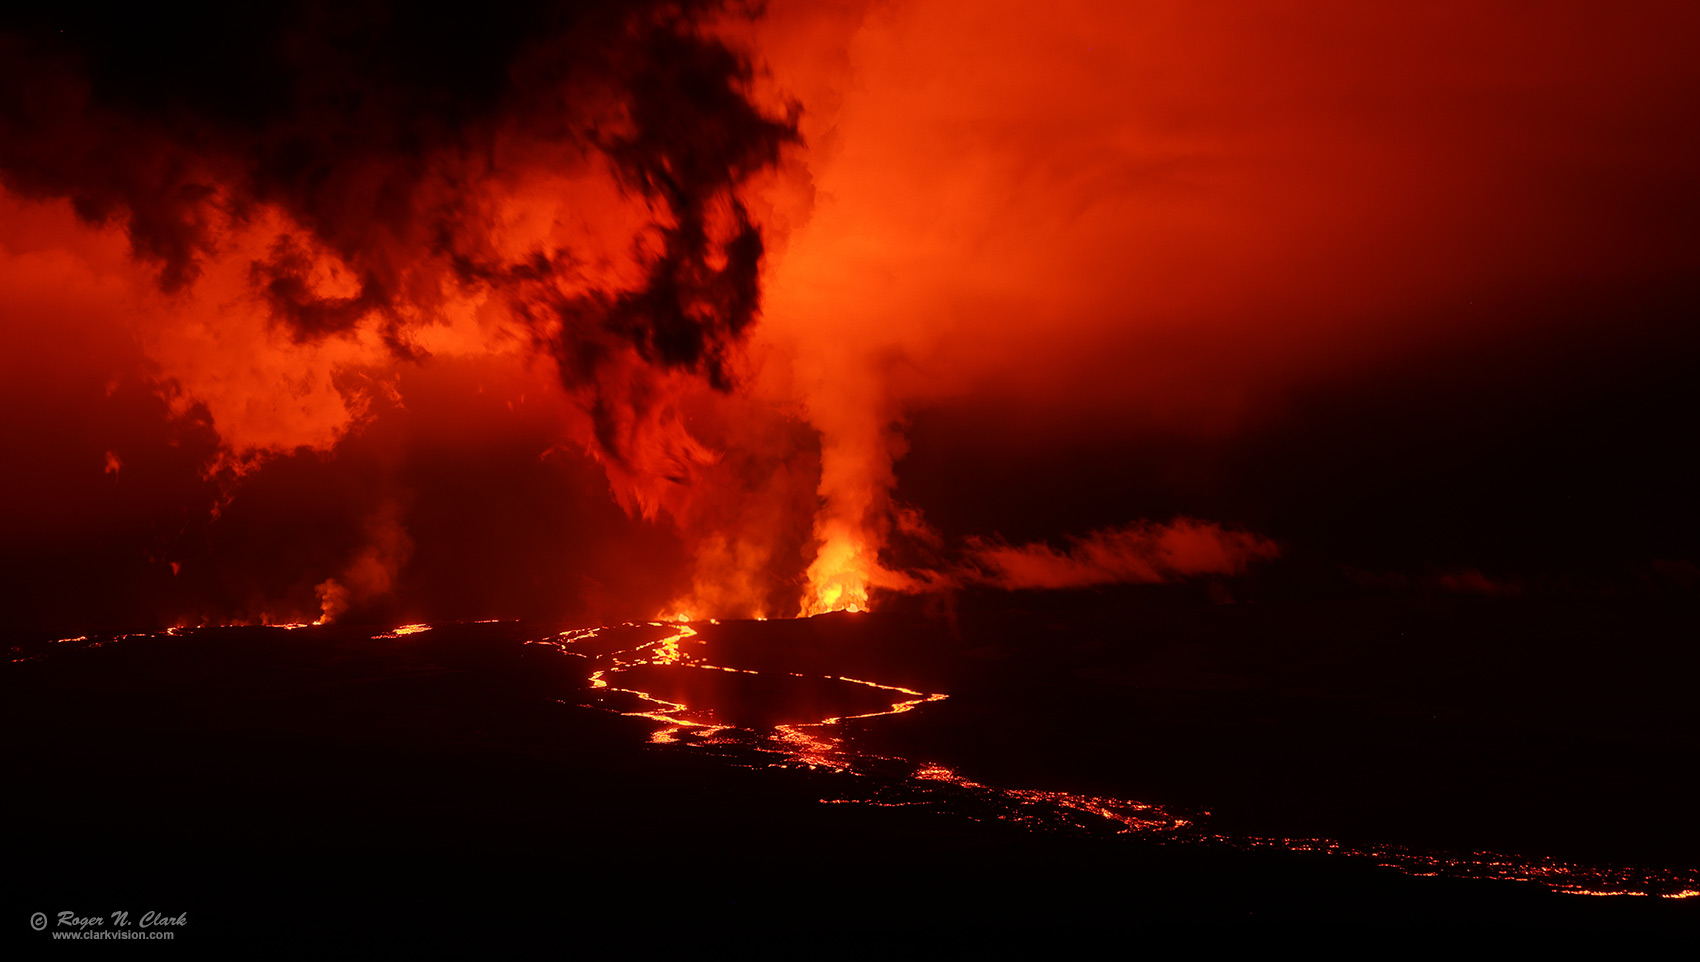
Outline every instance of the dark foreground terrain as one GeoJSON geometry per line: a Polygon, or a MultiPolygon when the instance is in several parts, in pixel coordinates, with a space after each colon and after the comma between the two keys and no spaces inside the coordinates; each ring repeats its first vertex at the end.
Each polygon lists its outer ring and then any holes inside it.
{"type": "MultiPolygon", "coordinates": [[[[1018,826],[943,806],[828,804],[846,775],[788,764],[744,764],[721,753],[647,743],[655,723],[584,706],[592,662],[524,641],[552,637],[550,626],[459,624],[383,639],[388,628],[225,628],[46,645],[20,639],[3,678],[7,930],[24,943],[47,941],[27,926],[30,913],[187,912],[177,940],[336,947],[522,938],[566,953],[704,948],[798,956],[1091,945],[1106,933],[1128,947],[1154,935],[1361,944],[1363,938],[1692,936],[1700,930],[1700,899],[1558,895],[1537,884],[1412,877],[1358,859],[1111,834],[1018,826]]],[[[951,696],[911,712],[844,725],[860,750],[946,764],[980,784],[1140,798],[1192,816],[1223,836],[1340,839],[1684,869],[1700,868],[1700,835],[1692,816],[1700,733],[1693,617],[1682,607],[1376,601],[1278,606],[1145,606],[1103,598],[1095,603],[966,611],[954,620],[885,614],[698,627],[716,663],[756,670],[852,676],[951,696]]]]}

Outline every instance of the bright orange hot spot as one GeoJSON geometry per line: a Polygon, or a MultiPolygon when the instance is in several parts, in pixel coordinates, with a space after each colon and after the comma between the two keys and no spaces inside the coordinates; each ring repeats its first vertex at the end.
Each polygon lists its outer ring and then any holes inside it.
{"type": "Polygon", "coordinates": [[[868,610],[868,581],[875,566],[866,547],[855,540],[849,532],[837,531],[823,545],[807,573],[808,590],[799,616],[806,617],[841,610],[856,612],[868,610]]]}
{"type": "Polygon", "coordinates": [[[429,624],[416,623],[399,626],[386,633],[373,636],[374,640],[379,639],[394,639],[404,636],[421,633],[432,629],[429,624]]]}

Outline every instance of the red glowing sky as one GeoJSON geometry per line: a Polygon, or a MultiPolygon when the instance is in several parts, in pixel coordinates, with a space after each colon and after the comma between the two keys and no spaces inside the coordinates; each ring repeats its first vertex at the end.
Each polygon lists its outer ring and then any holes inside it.
{"type": "Polygon", "coordinates": [[[1700,17],[1686,4],[1351,3],[773,3],[754,21],[709,7],[497,5],[476,29],[379,4],[278,6],[174,26],[20,16],[0,24],[0,290],[8,467],[0,500],[12,607],[35,625],[312,618],[384,610],[425,617],[787,614],[868,601],[867,592],[1076,586],[1236,575],[1251,566],[1308,563],[1469,585],[1579,571],[1692,571],[1699,530],[1679,434],[1696,410],[1693,382],[1700,73],[1687,49],[1700,17]],[[120,31],[174,37],[155,60],[115,43],[120,31]]]}

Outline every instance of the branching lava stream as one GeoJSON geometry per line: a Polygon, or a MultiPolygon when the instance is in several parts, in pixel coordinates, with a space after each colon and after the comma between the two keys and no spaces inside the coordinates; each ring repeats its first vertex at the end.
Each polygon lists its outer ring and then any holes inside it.
{"type": "Polygon", "coordinates": [[[686,622],[577,628],[534,642],[593,662],[591,705],[658,724],[650,743],[718,753],[731,764],[753,767],[802,768],[837,776],[834,793],[820,802],[895,807],[928,807],[971,819],[1013,822],[1037,831],[1083,834],[1137,834],[1159,844],[1210,845],[1245,851],[1283,851],[1372,859],[1378,866],[1409,875],[1533,882],[1566,895],[1700,897],[1700,871],[1606,866],[1489,851],[1446,852],[1393,844],[1349,845],[1332,839],[1229,836],[1210,832],[1204,823],[1209,812],[1177,814],[1159,805],[1129,799],[993,786],[971,780],[948,765],[859,750],[846,723],[906,713],[949,696],[864,679],[784,673],[789,684],[840,685],[887,700],[884,708],[787,720],[762,727],[742,726],[727,716],[734,706],[713,699],[726,691],[682,682],[678,675],[722,673],[758,678],[775,673],[708,663],[699,633],[686,622]],[[645,630],[666,632],[662,638],[637,639],[645,630]]]}
{"type": "MultiPolygon", "coordinates": [[[[1263,837],[1212,833],[1206,812],[1175,813],[1158,804],[1130,799],[990,785],[970,779],[945,763],[862,750],[850,724],[903,714],[946,699],[948,695],[858,678],[753,669],[709,662],[706,642],[689,623],[654,622],[569,630],[527,642],[591,661],[593,668],[583,704],[655,723],[649,742],[658,748],[711,753],[733,767],[803,770],[820,776],[821,803],[929,809],[951,817],[1011,823],[1036,832],[1092,836],[1133,835],[1154,844],[1216,847],[1242,851],[1277,851],[1361,859],[1406,875],[1537,883],[1562,894],[1686,899],[1700,897],[1700,870],[1602,865],[1494,851],[1451,852],[1396,844],[1351,844],[1327,838],[1263,837]]],[[[206,629],[180,627],[157,633],[81,636],[10,649],[9,662],[23,663],[137,639],[185,638],[206,629]]],[[[402,641],[433,629],[429,624],[408,624],[370,636],[373,640],[402,641]]],[[[302,623],[253,628],[259,631],[330,630],[302,623]]]]}

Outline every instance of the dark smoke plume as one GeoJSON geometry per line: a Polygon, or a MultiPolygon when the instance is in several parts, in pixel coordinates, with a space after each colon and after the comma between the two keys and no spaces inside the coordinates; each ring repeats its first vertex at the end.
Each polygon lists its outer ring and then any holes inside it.
{"type": "Polygon", "coordinates": [[[717,389],[729,386],[728,354],[757,315],[762,240],[736,190],[797,139],[796,116],[770,117],[746,98],[749,64],[701,26],[718,3],[496,3],[453,14],[407,4],[303,2],[62,8],[0,15],[0,185],[22,197],[70,200],[85,222],[123,224],[135,255],[156,267],[160,286],[171,292],[193,283],[229,228],[278,209],[297,229],[251,265],[251,280],[279,326],[300,342],[345,333],[367,318],[379,319],[391,350],[408,355],[407,327],[428,318],[446,282],[506,299],[527,319],[595,420],[604,456],[625,457],[616,423],[640,392],[604,393],[616,355],[630,348],[649,366],[701,374],[717,389]],[[571,250],[502,250],[477,188],[538,165],[604,169],[650,209],[651,223],[636,253],[643,277],[615,286],[588,270],[588,257],[571,250]],[[308,277],[324,258],[343,269],[346,289],[328,295],[308,277]]]}

